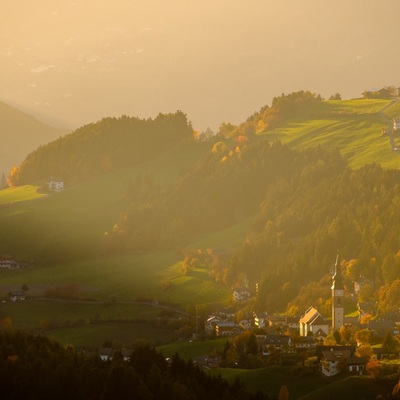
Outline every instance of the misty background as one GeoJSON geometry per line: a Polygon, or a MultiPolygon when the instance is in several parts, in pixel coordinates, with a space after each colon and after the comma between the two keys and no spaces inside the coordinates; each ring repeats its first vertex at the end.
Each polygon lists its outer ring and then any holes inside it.
{"type": "Polygon", "coordinates": [[[0,100],[58,127],[72,129],[107,116],[133,115],[145,118],[180,109],[186,113],[196,129],[201,131],[209,127],[216,131],[223,120],[237,124],[278,95],[304,89],[316,92],[327,98],[338,91],[345,98],[359,97],[365,89],[390,85],[400,86],[399,70],[400,4],[398,0],[375,1],[371,0],[335,1],[311,0],[253,0],[246,2],[239,0],[151,0],[147,1],[115,0],[31,0],[1,0],[0,27],[0,100]]]}

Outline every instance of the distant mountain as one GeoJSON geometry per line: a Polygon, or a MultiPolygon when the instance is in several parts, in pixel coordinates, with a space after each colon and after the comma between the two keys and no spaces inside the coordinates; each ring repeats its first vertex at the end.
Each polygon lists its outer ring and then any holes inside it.
{"type": "Polygon", "coordinates": [[[3,172],[8,175],[12,167],[20,164],[27,155],[41,145],[48,143],[66,132],[64,130],[55,128],[44,123],[38,120],[32,116],[8,105],[0,101],[0,174],[3,172]]]}

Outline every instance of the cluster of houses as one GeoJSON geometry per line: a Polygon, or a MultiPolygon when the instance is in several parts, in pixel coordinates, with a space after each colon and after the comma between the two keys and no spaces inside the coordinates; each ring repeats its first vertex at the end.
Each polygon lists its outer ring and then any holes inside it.
{"type": "MultiPolygon", "coordinates": [[[[250,316],[237,323],[234,318],[234,314],[225,309],[221,312],[210,316],[205,323],[205,332],[220,337],[232,337],[250,329],[254,329],[258,343],[260,355],[269,356],[272,352],[287,356],[294,355],[306,352],[317,355],[317,360],[321,373],[328,377],[333,376],[345,369],[352,373],[360,374],[364,372],[368,360],[363,357],[356,357],[356,346],[324,346],[323,342],[331,331],[331,325],[315,307],[309,307],[301,317],[259,313],[255,312],[250,316]]],[[[374,320],[369,322],[368,328],[378,335],[383,335],[389,331],[395,334],[393,321],[374,320]]],[[[358,324],[358,317],[345,319],[345,325],[358,324]]]]}

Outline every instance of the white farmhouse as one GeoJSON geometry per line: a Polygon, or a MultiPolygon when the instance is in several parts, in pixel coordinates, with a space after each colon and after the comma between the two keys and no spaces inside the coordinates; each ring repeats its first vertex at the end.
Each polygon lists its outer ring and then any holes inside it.
{"type": "Polygon", "coordinates": [[[58,192],[64,189],[64,182],[61,178],[55,177],[50,177],[50,178],[47,183],[48,190],[51,191],[58,192]]]}

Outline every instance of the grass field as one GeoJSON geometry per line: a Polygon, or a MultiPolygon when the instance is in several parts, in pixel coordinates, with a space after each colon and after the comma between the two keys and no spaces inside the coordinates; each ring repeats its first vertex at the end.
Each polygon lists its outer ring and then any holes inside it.
{"type": "Polygon", "coordinates": [[[118,301],[132,301],[141,298],[179,304],[183,307],[193,308],[195,304],[213,301],[225,301],[230,297],[231,293],[229,289],[210,280],[206,270],[200,269],[192,269],[188,275],[184,276],[179,271],[182,257],[174,252],[155,252],[147,254],[122,255],[113,257],[104,257],[92,260],[62,264],[54,266],[35,267],[23,270],[0,271],[1,282],[0,291],[3,296],[13,290],[19,290],[23,284],[29,285],[29,296],[43,296],[46,290],[65,285],[77,285],[82,298],[89,298],[101,301],[108,301],[111,296],[115,296],[118,301]],[[170,282],[169,289],[163,289],[161,283],[166,280],[170,282]]]}
{"type": "MultiPolygon", "coordinates": [[[[385,168],[398,168],[400,164],[400,154],[392,151],[388,137],[382,135],[382,129],[388,128],[387,122],[380,117],[379,112],[386,106],[390,104],[390,100],[382,100],[359,99],[344,101],[329,101],[316,105],[315,112],[308,115],[290,120],[278,128],[265,132],[262,136],[269,140],[279,140],[296,148],[319,146],[338,149],[347,160],[352,168],[358,168],[368,163],[374,162],[379,163],[385,168]]],[[[400,114],[400,106],[398,101],[383,112],[390,118],[400,114]]]]}
{"type": "Polygon", "coordinates": [[[164,342],[168,342],[174,339],[174,334],[172,330],[161,327],[156,327],[150,324],[140,323],[129,323],[119,322],[109,323],[105,322],[100,324],[91,324],[80,326],[64,328],[46,332],[46,336],[60,343],[73,345],[75,348],[98,349],[104,346],[106,341],[111,343],[112,347],[117,348],[124,347],[129,348],[133,348],[138,345],[147,344],[154,346],[164,342]]]}
{"type": "Polygon", "coordinates": [[[16,202],[24,201],[41,198],[46,195],[38,192],[39,187],[32,185],[24,185],[24,186],[8,188],[0,191],[0,207],[8,207],[12,206],[16,202]]]}
{"type": "Polygon", "coordinates": [[[226,337],[221,339],[216,339],[201,341],[189,341],[178,342],[167,344],[157,347],[158,351],[162,352],[165,357],[171,357],[178,352],[179,356],[188,362],[189,359],[194,360],[198,357],[215,354],[215,352],[221,353],[223,349],[226,342],[226,337]]]}

